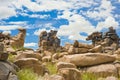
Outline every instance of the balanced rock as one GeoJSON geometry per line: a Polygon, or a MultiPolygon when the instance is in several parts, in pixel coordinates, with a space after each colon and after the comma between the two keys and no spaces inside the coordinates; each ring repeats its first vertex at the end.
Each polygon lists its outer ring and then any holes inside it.
{"type": "Polygon", "coordinates": [[[86,66],[90,66],[104,63],[114,62],[116,59],[114,56],[106,54],[98,53],[88,53],[84,54],[78,54],[70,55],[66,55],[59,59],[60,61],[69,62],[75,64],[77,66],[83,67],[86,66]]]}
{"type": "Polygon", "coordinates": [[[17,48],[21,48],[25,45],[24,44],[26,33],[26,29],[22,28],[17,29],[19,30],[19,32],[16,36],[12,37],[12,39],[10,41],[10,45],[14,48],[19,49],[17,48]]]}

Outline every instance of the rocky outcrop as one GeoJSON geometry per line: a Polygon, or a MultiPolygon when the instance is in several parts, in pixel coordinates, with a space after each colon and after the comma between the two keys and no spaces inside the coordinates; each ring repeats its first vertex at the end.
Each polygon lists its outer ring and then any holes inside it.
{"type": "Polygon", "coordinates": [[[73,44],[66,44],[64,48],[66,49],[66,53],[67,52],[70,54],[81,54],[89,52],[90,51],[88,50],[93,48],[93,45],[91,45],[80,43],[76,40],[75,41],[73,44]]]}
{"type": "Polygon", "coordinates": [[[69,62],[75,64],[77,66],[83,67],[86,66],[90,66],[100,64],[112,62],[113,62],[117,59],[115,57],[107,54],[97,53],[88,53],[84,54],[79,54],[69,55],[65,55],[64,57],[60,59],[60,61],[69,62]]]}
{"type": "Polygon", "coordinates": [[[40,48],[39,47],[40,52],[46,51],[55,52],[58,50],[59,50],[60,46],[60,39],[56,36],[57,32],[58,31],[51,30],[51,31],[47,33],[46,31],[42,31],[39,37],[39,43],[38,44],[40,48]]]}
{"type": "Polygon", "coordinates": [[[17,29],[19,30],[19,33],[15,36],[10,39],[10,44],[12,47],[18,49],[16,48],[21,48],[25,45],[24,44],[26,33],[26,29],[22,28],[17,29]]]}

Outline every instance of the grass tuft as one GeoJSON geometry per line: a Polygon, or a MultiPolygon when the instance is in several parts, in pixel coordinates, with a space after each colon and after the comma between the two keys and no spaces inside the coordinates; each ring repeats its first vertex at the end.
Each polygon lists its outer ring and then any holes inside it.
{"type": "Polygon", "coordinates": [[[38,80],[39,77],[38,76],[36,73],[34,73],[32,69],[23,69],[21,70],[17,73],[19,80],[38,80]]]}

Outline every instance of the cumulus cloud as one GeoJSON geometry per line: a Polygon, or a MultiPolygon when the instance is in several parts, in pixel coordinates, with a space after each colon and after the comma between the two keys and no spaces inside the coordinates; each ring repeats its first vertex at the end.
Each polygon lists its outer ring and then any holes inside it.
{"type": "Polygon", "coordinates": [[[67,36],[70,38],[68,39],[75,40],[85,40],[85,36],[80,35],[80,32],[87,32],[85,33],[89,34],[95,30],[94,26],[92,26],[92,24],[83,17],[81,15],[75,14],[72,16],[68,17],[70,23],[68,24],[70,25],[64,25],[60,26],[60,30],[59,28],[58,33],[57,35],[60,36],[67,36]]]}
{"type": "Polygon", "coordinates": [[[4,18],[8,18],[12,16],[15,16],[16,14],[16,12],[14,8],[12,8],[12,4],[10,4],[16,0],[0,0],[0,19],[4,18]]]}
{"type": "Polygon", "coordinates": [[[4,26],[0,26],[0,30],[14,30],[20,28],[21,28],[21,26],[13,25],[8,25],[4,26]]]}
{"type": "Polygon", "coordinates": [[[32,42],[30,43],[26,43],[25,42],[24,47],[36,47],[37,45],[37,43],[32,42]]]}
{"type": "Polygon", "coordinates": [[[38,35],[36,36],[41,35],[39,34],[43,31],[48,31],[45,29],[39,29],[35,31],[34,34],[34,35],[38,35]]]}
{"type": "Polygon", "coordinates": [[[112,17],[107,17],[105,21],[101,22],[99,22],[96,28],[97,31],[100,31],[104,28],[109,28],[110,26],[114,26],[112,27],[117,28],[119,24],[116,20],[115,22],[115,19],[112,17]]]}
{"type": "Polygon", "coordinates": [[[91,18],[93,18],[97,20],[104,19],[108,17],[109,16],[114,16],[112,14],[112,10],[116,7],[112,6],[112,5],[111,1],[107,0],[101,0],[101,5],[92,9],[91,11],[91,9],[86,12],[88,13],[84,14],[91,18]]]}
{"type": "Polygon", "coordinates": [[[11,34],[11,31],[3,31],[3,34],[11,34]]]}

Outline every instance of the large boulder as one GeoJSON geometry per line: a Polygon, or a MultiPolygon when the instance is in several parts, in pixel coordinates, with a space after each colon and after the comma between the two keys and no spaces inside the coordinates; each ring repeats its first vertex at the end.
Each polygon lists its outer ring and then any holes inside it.
{"type": "Polygon", "coordinates": [[[77,66],[83,67],[86,66],[90,66],[100,64],[112,62],[114,62],[116,59],[114,56],[106,54],[98,53],[87,53],[85,54],[78,54],[70,55],[66,55],[59,59],[60,61],[69,62],[75,64],[77,66]]]}
{"type": "Polygon", "coordinates": [[[59,69],[58,74],[64,77],[65,79],[66,80],[83,80],[81,79],[81,75],[80,71],[74,68],[61,68],[63,69],[59,69]]]}
{"type": "Polygon", "coordinates": [[[89,49],[93,48],[93,45],[85,44],[81,43],[80,42],[78,47],[81,48],[88,48],[89,49]]]}
{"type": "Polygon", "coordinates": [[[89,49],[87,48],[75,48],[74,46],[70,46],[69,50],[68,51],[69,54],[78,54],[87,53],[89,49]]]}
{"type": "Polygon", "coordinates": [[[56,65],[57,70],[61,69],[62,68],[76,68],[76,66],[74,64],[70,63],[62,62],[58,62],[56,65]]]}
{"type": "Polygon", "coordinates": [[[40,75],[44,75],[46,71],[46,69],[44,65],[42,65],[42,64],[38,59],[32,58],[21,58],[23,59],[16,60],[14,63],[21,69],[28,68],[32,68],[34,72],[40,75]]]}
{"type": "Polygon", "coordinates": [[[94,74],[99,77],[103,77],[114,76],[118,77],[117,68],[112,64],[103,64],[99,65],[93,66],[86,68],[85,67],[85,72],[94,74]]]}
{"type": "Polygon", "coordinates": [[[5,61],[0,61],[0,80],[11,80],[9,79],[14,80],[18,80],[16,73],[16,71],[15,67],[12,63],[5,61]],[[13,76],[14,75],[14,77],[10,77],[13,76]]]}
{"type": "Polygon", "coordinates": [[[43,57],[42,58],[42,62],[49,62],[53,59],[52,58],[51,56],[45,56],[43,57]]]}
{"type": "Polygon", "coordinates": [[[28,52],[24,52],[20,54],[19,53],[16,57],[16,60],[24,58],[35,58],[39,60],[42,60],[42,56],[38,53],[28,53],[30,52],[26,53],[28,52]]]}

